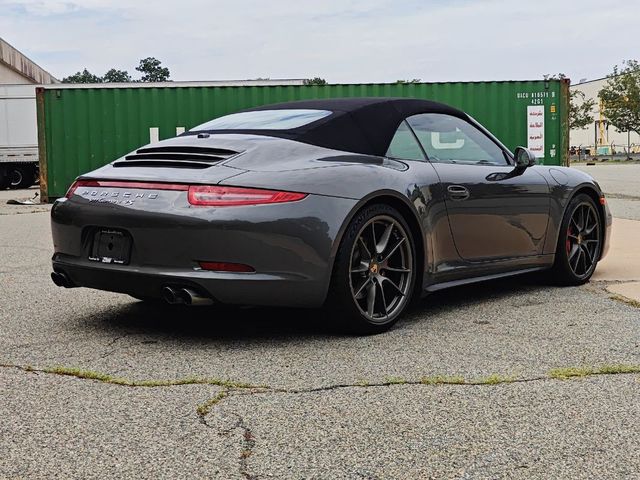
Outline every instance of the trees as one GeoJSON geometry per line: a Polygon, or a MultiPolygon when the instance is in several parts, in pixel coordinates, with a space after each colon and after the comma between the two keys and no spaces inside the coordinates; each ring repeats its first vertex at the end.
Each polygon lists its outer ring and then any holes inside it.
{"type": "Polygon", "coordinates": [[[569,126],[570,130],[577,129],[584,129],[595,121],[591,112],[596,103],[594,99],[587,99],[582,91],[576,89],[570,90],[569,101],[569,126]]]}
{"type": "MultiPolygon", "coordinates": [[[[583,91],[575,89],[570,89],[569,98],[569,129],[583,129],[590,125],[594,122],[594,117],[591,113],[596,103],[594,99],[587,99],[583,91]]],[[[563,80],[568,78],[563,72],[558,74],[550,75],[544,75],[544,80],[553,79],[558,79],[563,80]]]]}
{"type": "Polygon", "coordinates": [[[604,88],[600,90],[599,97],[602,101],[602,112],[609,122],[622,132],[632,131],[640,134],[640,65],[638,61],[634,60],[623,61],[622,66],[615,66],[604,88]]]}
{"type": "Polygon", "coordinates": [[[170,76],[170,72],[168,68],[165,67],[161,67],[161,62],[157,59],[153,57],[146,57],[148,58],[141,59],[139,65],[136,70],[142,73],[141,82],[161,82],[168,81],[170,76]]]}
{"type": "Polygon", "coordinates": [[[67,77],[63,78],[62,83],[102,83],[103,79],[100,77],[91,73],[85,68],[82,72],[77,72],[74,74],[67,77]]]}
{"type": "Polygon", "coordinates": [[[135,69],[143,74],[139,80],[134,80],[126,70],[120,70],[115,68],[111,68],[101,77],[90,72],[85,68],[82,72],[78,72],[62,79],[62,83],[101,83],[124,82],[157,82],[168,81],[171,73],[167,67],[162,67],[161,61],[153,57],[148,57],[140,60],[139,66],[135,69]]]}
{"type": "Polygon", "coordinates": [[[131,82],[132,79],[128,72],[124,70],[120,70],[113,68],[107,71],[103,77],[103,82],[107,83],[121,82],[119,83],[127,82],[131,82]]]}
{"type": "Polygon", "coordinates": [[[324,79],[320,77],[313,77],[315,78],[305,79],[303,82],[304,85],[327,85],[327,81],[324,79]]]}

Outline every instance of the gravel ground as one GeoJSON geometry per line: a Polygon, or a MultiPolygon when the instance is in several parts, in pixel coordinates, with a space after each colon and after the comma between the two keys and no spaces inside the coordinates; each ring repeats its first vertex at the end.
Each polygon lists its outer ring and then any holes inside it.
{"type": "Polygon", "coordinates": [[[14,190],[0,190],[0,215],[6,215],[30,213],[41,212],[45,212],[50,210],[50,205],[43,204],[29,205],[11,205],[7,204],[7,201],[12,200],[31,200],[35,202],[39,202],[39,186],[33,186],[28,189],[14,190]]]}
{"type": "Polygon", "coordinates": [[[240,416],[254,439],[248,470],[257,478],[300,478],[313,467],[313,478],[351,479],[360,478],[421,479],[432,478],[506,479],[557,478],[637,478],[640,471],[640,452],[637,447],[640,437],[637,419],[640,414],[640,382],[632,377],[565,381],[549,381],[491,386],[395,386],[375,388],[352,388],[296,395],[270,394],[233,397],[209,417],[208,423],[220,429],[234,420],[224,415],[240,416]]]}
{"type": "Polygon", "coordinates": [[[599,368],[615,371],[640,365],[640,309],[611,299],[602,282],[576,288],[549,288],[540,277],[523,277],[441,292],[414,306],[406,319],[388,334],[363,338],[339,336],[326,330],[324,312],[274,309],[184,309],[152,308],[125,296],[84,289],[62,290],[49,281],[51,245],[47,213],[3,214],[0,208],[0,288],[3,293],[0,324],[0,478],[386,478],[640,478],[639,443],[640,374],[598,375],[599,368]],[[595,366],[596,371],[577,371],[587,377],[561,380],[556,368],[595,366]],[[148,380],[147,386],[122,384],[148,380]]]}

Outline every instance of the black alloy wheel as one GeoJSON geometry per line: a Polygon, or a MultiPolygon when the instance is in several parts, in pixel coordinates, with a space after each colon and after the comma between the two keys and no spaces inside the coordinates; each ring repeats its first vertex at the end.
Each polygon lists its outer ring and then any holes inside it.
{"type": "Polygon", "coordinates": [[[587,282],[593,274],[600,257],[602,245],[602,234],[601,217],[592,198],[584,194],[580,194],[571,201],[566,211],[561,227],[554,268],[555,279],[562,284],[573,285],[579,285],[587,282]]]}
{"type": "Polygon", "coordinates": [[[371,322],[386,322],[403,306],[408,295],[412,276],[412,254],[409,240],[406,232],[399,222],[389,216],[381,215],[371,219],[363,226],[352,249],[350,268],[350,283],[353,299],[363,315],[371,322]]]}
{"type": "Polygon", "coordinates": [[[410,302],[416,277],[416,269],[414,239],[406,222],[399,212],[387,205],[380,204],[365,208],[355,216],[345,233],[337,255],[328,302],[334,311],[334,321],[354,333],[363,334],[375,334],[388,330],[397,320],[410,302]]]}
{"type": "Polygon", "coordinates": [[[567,231],[566,246],[569,264],[574,274],[579,277],[586,275],[596,263],[600,245],[600,232],[598,214],[594,209],[592,205],[588,203],[582,203],[574,211],[567,231]]]}

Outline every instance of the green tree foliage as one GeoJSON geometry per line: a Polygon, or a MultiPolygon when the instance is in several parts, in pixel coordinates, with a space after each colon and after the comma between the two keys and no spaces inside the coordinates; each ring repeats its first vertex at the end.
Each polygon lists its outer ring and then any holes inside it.
{"type": "Polygon", "coordinates": [[[149,57],[141,60],[136,70],[142,73],[140,80],[133,80],[128,71],[112,68],[105,73],[102,77],[91,73],[85,68],[82,72],[78,72],[62,79],[62,83],[95,83],[130,82],[134,81],[147,82],[160,82],[169,80],[170,72],[168,68],[160,66],[162,62],[153,57],[149,57]]]}
{"type": "Polygon", "coordinates": [[[591,113],[596,103],[594,99],[587,99],[585,95],[582,91],[575,89],[570,90],[569,115],[569,126],[570,130],[577,129],[583,129],[593,124],[594,120],[592,113],[591,113]]]}
{"type": "Polygon", "coordinates": [[[634,60],[623,61],[622,66],[615,66],[612,74],[608,77],[608,81],[604,88],[600,90],[599,97],[602,101],[602,112],[609,122],[622,132],[633,131],[640,134],[640,65],[638,61],[634,60]]]}
{"type": "Polygon", "coordinates": [[[102,77],[100,77],[91,73],[85,68],[82,72],[77,72],[74,74],[67,77],[63,78],[62,83],[102,83],[103,81],[102,77]]]}
{"type": "Polygon", "coordinates": [[[315,78],[305,79],[303,82],[304,85],[327,85],[327,81],[324,79],[320,77],[313,77],[315,78]]]}
{"type": "Polygon", "coordinates": [[[120,70],[112,68],[103,75],[103,81],[109,83],[118,83],[131,82],[132,79],[128,72],[124,70],[120,70]]]}
{"type": "MultiPolygon", "coordinates": [[[[574,88],[570,90],[569,99],[569,129],[583,129],[590,125],[594,122],[594,118],[591,112],[596,103],[594,99],[587,99],[583,92],[574,88]]],[[[544,80],[553,79],[568,80],[568,78],[563,72],[556,75],[544,75],[544,80]]]]}
{"type": "Polygon", "coordinates": [[[170,72],[168,68],[161,66],[161,61],[153,57],[146,57],[148,58],[141,59],[139,65],[136,70],[142,73],[141,82],[161,82],[168,81],[170,76],[170,72]]]}

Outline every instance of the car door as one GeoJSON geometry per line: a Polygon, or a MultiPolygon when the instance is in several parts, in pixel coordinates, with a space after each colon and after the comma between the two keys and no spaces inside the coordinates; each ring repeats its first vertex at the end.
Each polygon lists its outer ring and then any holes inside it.
{"type": "Polygon", "coordinates": [[[408,117],[407,122],[413,130],[439,177],[444,193],[451,232],[458,253],[465,261],[474,262],[489,261],[542,254],[550,207],[548,183],[533,167],[516,171],[510,158],[497,141],[467,120],[446,114],[428,113],[408,117]]]}
{"type": "Polygon", "coordinates": [[[399,186],[399,190],[403,190],[414,204],[425,234],[424,242],[427,247],[427,267],[424,271],[426,275],[438,274],[442,271],[450,270],[452,265],[458,264],[462,261],[456,250],[451,234],[444,197],[444,193],[435,168],[428,160],[414,133],[404,120],[399,126],[390,143],[386,156],[396,160],[400,160],[409,167],[409,174],[403,177],[406,183],[399,186]]]}

